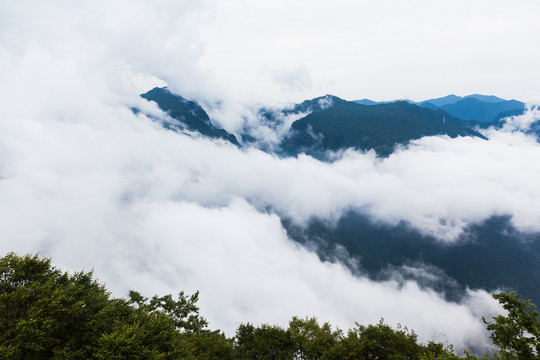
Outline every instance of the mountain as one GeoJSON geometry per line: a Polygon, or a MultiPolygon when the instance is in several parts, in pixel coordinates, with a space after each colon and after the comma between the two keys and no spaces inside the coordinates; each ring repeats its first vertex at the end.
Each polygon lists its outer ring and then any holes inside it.
{"type": "MultiPolygon", "coordinates": [[[[377,102],[366,98],[361,100],[354,100],[356,103],[364,105],[372,105],[385,104],[397,101],[406,101],[410,103],[425,107],[432,107],[437,108],[448,104],[452,104],[463,99],[463,97],[452,94],[443,97],[426,100],[418,102],[415,102],[411,100],[403,100],[381,101],[377,102]]],[[[469,95],[472,96],[484,96],[482,95],[469,95]]]]}
{"type": "Polygon", "coordinates": [[[471,94],[473,95],[468,95],[464,97],[465,99],[468,98],[474,98],[481,101],[491,103],[496,103],[506,101],[508,100],[503,99],[493,95],[487,95],[475,94],[471,94]]]}
{"type": "MultiPolygon", "coordinates": [[[[477,121],[481,123],[489,122],[493,122],[507,116],[521,115],[525,110],[525,104],[519,101],[513,100],[506,100],[493,95],[472,94],[463,97],[452,94],[447,96],[427,100],[418,102],[408,101],[408,102],[430,109],[434,109],[441,108],[453,116],[464,120],[477,121]]],[[[378,105],[390,102],[377,102],[367,99],[355,100],[356,103],[366,105],[378,105]]]]}
{"type": "Polygon", "coordinates": [[[444,107],[442,106],[453,104],[464,99],[471,98],[484,102],[489,103],[494,103],[506,101],[506,100],[493,95],[489,95],[473,94],[462,97],[463,96],[458,96],[453,94],[442,97],[427,100],[417,103],[417,104],[422,106],[425,103],[430,103],[438,107],[444,107]]]}
{"type": "Polygon", "coordinates": [[[327,261],[339,261],[344,249],[348,255],[360,262],[344,261],[352,270],[367,274],[374,280],[392,278],[398,271],[404,278],[413,278],[421,285],[445,292],[447,297],[456,301],[464,294],[466,288],[481,289],[492,291],[512,287],[527,298],[531,298],[535,303],[540,303],[540,289],[537,285],[540,281],[540,234],[521,233],[512,226],[510,216],[494,216],[479,224],[470,225],[453,245],[443,244],[432,237],[424,235],[404,223],[393,226],[374,222],[366,215],[350,210],[335,223],[330,224],[322,220],[312,219],[306,227],[295,225],[288,219],[282,220],[282,224],[291,238],[302,244],[307,244],[316,249],[320,258],[327,261]],[[423,268],[438,276],[422,277],[423,272],[414,270],[423,268]]]}
{"type": "Polygon", "coordinates": [[[440,107],[452,115],[465,120],[476,120],[482,122],[489,122],[494,121],[501,117],[500,113],[522,114],[525,110],[525,104],[515,100],[504,100],[497,102],[487,102],[476,97],[471,96],[452,104],[448,104],[440,107]]]}
{"type": "Polygon", "coordinates": [[[426,100],[422,102],[418,103],[418,105],[423,106],[424,103],[428,103],[436,106],[439,107],[450,104],[452,104],[463,99],[463,97],[454,95],[455,94],[453,94],[442,97],[433,99],[426,100]]]}
{"type": "MultiPolygon", "coordinates": [[[[282,118],[294,115],[294,121],[287,132],[288,127],[278,131],[281,126],[274,110],[261,109],[258,115],[262,125],[275,132],[278,140],[285,133],[284,137],[278,145],[264,148],[248,130],[241,134],[243,143],[259,147],[264,151],[280,153],[284,155],[296,155],[303,152],[319,158],[324,158],[327,150],[334,151],[349,148],[364,150],[374,149],[379,156],[386,156],[392,153],[396,145],[405,144],[412,140],[431,135],[468,136],[484,137],[472,128],[489,126],[496,123],[501,117],[522,114],[525,108],[524,104],[515,100],[504,100],[497,97],[476,94],[460,97],[454,94],[417,103],[411,101],[375,102],[368,99],[348,101],[332,95],[321,96],[278,111],[282,118]]],[[[170,121],[163,121],[163,126],[176,131],[190,130],[208,137],[224,139],[238,146],[239,143],[234,135],[214,125],[208,115],[199,104],[172,93],[166,87],[153,89],[140,96],[155,103],[170,116],[170,121]]]]}
{"type": "Polygon", "coordinates": [[[536,136],[538,142],[540,142],[540,121],[534,121],[530,126],[528,133],[533,134],[536,136]]]}
{"type": "Polygon", "coordinates": [[[310,113],[323,111],[345,100],[343,100],[338,97],[331,95],[327,94],[327,95],[312,99],[306,100],[299,104],[295,104],[292,108],[282,110],[283,114],[297,114],[309,112],[310,113]]]}
{"type": "Polygon", "coordinates": [[[236,145],[240,145],[234,135],[229,133],[225,130],[217,127],[213,125],[208,115],[204,110],[197,102],[188,100],[178,95],[171,93],[166,87],[160,88],[156,87],[146,93],[140,95],[143,99],[156,102],[160,109],[167,113],[175,121],[171,122],[167,122],[163,124],[166,128],[177,131],[185,129],[198,132],[203,135],[212,138],[219,138],[227,140],[236,145]]]}
{"type": "MultiPolygon", "coordinates": [[[[459,301],[468,288],[493,290],[511,287],[540,303],[540,289],[536,285],[540,280],[540,234],[521,233],[512,226],[510,217],[494,216],[481,223],[468,226],[461,237],[453,244],[443,244],[432,236],[424,235],[405,222],[393,226],[375,222],[366,215],[351,210],[331,225],[316,218],[309,219],[307,226],[299,226],[282,215],[281,221],[289,236],[299,243],[313,245],[321,259],[329,261],[342,261],[353,270],[367,274],[374,280],[389,279],[408,280],[412,279],[422,286],[444,292],[449,299],[459,301]],[[358,262],[342,258],[345,252],[358,262]]],[[[379,156],[387,156],[399,145],[424,136],[436,135],[485,137],[472,128],[481,125],[486,126],[503,125],[504,121],[480,123],[472,120],[465,120],[451,113],[468,114],[474,119],[498,117],[522,111],[523,103],[513,100],[496,101],[495,96],[472,95],[463,98],[453,95],[416,104],[405,101],[369,105],[347,100],[328,94],[280,110],[260,109],[260,122],[278,122],[282,116],[293,121],[278,147],[261,150],[286,155],[296,155],[302,152],[326,160],[327,152],[350,148],[365,150],[374,149],[379,156]]],[[[155,101],[162,110],[168,113],[172,120],[163,125],[174,130],[188,129],[209,137],[226,139],[237,144],[234,136],[214,126],[208,115],[200,105],[172,93],[165,88],[155,88],[140,96],[148,100],[155,101]]],[[[540,137],[540,120],[533,123],[528,131],[540,137]]],[[[268,126],[265,130],[274,131],[277,127],[268,126]]],[[[250,146],[257,146],[254,141],[250,146]]]]}
{"type": "Polygon", "coordinates": [[[303,152],[316,156],[321,156],[327,150],[335,151],[340,149],[353,148],[364,150],[374,149],[378,154],[384,156],[389,155],[397,144],[405,144],[411,140],[418,139],[424,136],[439,135],[444,134],[452,137],[463,136],[473,136],[484,138],[481,134],[463,124],[461,120],[450,115],[443,110],[439,109],[434,110],[421,107],[404,101],[368,106],[344,100],[334,96],[328,96],[310,100],[312,103],[331,100],[332,105],[309,114],[293,123],[289,132],[281,144],[284,151],[289,154],[295,154],[303,152]]]}
{"type": "Polygon", "coordinates": [[[373,101],[369,99],[365,98],[367,99],[357,100],[353,100],[353,102],[363,105],[374,105],[387,104],[392,103],[398,101],[404,101],[415,104],[413,103],[416,103],[412,101],[407,99],[399,99],[387,101],[373,101]]]}
{"type": "Polygon", "coordinates": [[[433,104],[433,103],[429,101],[425,101],[417,105],[419,106],[430,109],[434,110],[439,108],[439,106],[433,104]]]}
{"type": "Polygon", "coordinates": [[[371,100],[366,98],[364,99],[358,100],[354,100],[354,102],[363,105],[376,105],[382,103],[380,102],[373,101],[371,100]]]}

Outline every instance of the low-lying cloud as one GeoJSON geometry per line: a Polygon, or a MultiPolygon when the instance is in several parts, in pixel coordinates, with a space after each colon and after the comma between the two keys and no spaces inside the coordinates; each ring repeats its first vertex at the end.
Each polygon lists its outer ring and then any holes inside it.
{"type": "Polygon", "coordinates": [[[200,290],[203,313],[215,327],[225,329],[230,335],[240,321],[278,323],[284,325],[292,315],[314,315],[343,327],[353,326],[353,322],[372,323],[383,317],[392,324],[399,322],[415,329],[423,339],[433,338],[443,331],[451,341],[462,345],[470,338],[484,336],[478,313],[467,302],[480,303],[495,311],[489,295],[481,291],[474,292],[461,304],[449,303],[433,291],[423,290],[413,282],[376,282],[353,276],[341,265],[320,262],[317,256],[289,240],[276,214],[263,211],[269,206],[300,221],[314,215],[328,217],[353,203],[351,195],[364,193],[354,188],[374,177],[379,180],[381,161],[370,154],[349,154],[336,163],[328,164],[303,156],[297,159],[280,159],[257,150],[240,151],[229,144],[181,135],[164,129],[144,116],[132,114],[127,107],[103,107],[101,114],[81,115],[69,121],[50,119],[44,123],[40,115],[25,116],[23,121],[3,121],[2,141],[3,145],[0,216],[4,219],[2,251],[39,252],[53,257],[58,265],[69,269],[94,268],[98,277],[109,285],[117,295],[124,295],[131,287],[147,293],[200,290]]]}
{"type": "MultiPolygon", "coordinates": [[[[203,14],[187,2],[178,4],[170,14],[162,2],[157,8],[125,2],[115,6],[92,6],[85,12],[65,4],[39,15],[27,12],[21,4],[4,5],[12,20],[1,24],[0,52],[0,195],[1,251],[38,252],[51,257],[59,267],[72,270],[95,268],[95,275],[121,297],[133,288],[146,294],[201,290],[201,309],[213,327],[225,329],[230,336],[240,322],[285,324],[292,315],[314,315],[345,328],[356,322],[373,323],[383,317],[392,324],[399,322],[417,331],[422,339],[436,339],[441,332],[458,345],[486,336],[479,316],[499,309],[485,291],[470,291],[461,303],[450,303],[433,291],[420,288],[414,281],[375,282],[351,274],[343,265],[321,262],[315,254],[289,240],[279,218],[286,217],[301,225],[313,217],[336,219],[346,210],[355,209],[378,221],[392,224],[402,221],[447,243],[456,239],[467,224],[478,223],[494,215],[511,215],[513,225],[521,231],[540,231],[540,191],[538,187],[540,146],[533,137],[507,129],[486,131],[490,141],[472,138],[429,137],[418,140],[382,160],[372,152],[345,151],[328,164],[304,155],[286,160],[253,148],[239,149],[227,143],[168,131],[143,113],[157,117],[164,114],[137,95],[146,87],[167,85],[184,96],[214,99],[219,91],[212,87],[212,75],[202,71],[198,64],[203,45],[193,40],[197,33],[192,26],[203,14]],[[142,113],[132,114],[131,106],[143,109],[142,113]],[[175,13],[190,14],[177,19],[175,13]]],[[[235,104],[225,104],[222,122],[239,130],[251,111],[235,104]]],[[[256,126],[257,116],[249,119],[256,126]]]]}

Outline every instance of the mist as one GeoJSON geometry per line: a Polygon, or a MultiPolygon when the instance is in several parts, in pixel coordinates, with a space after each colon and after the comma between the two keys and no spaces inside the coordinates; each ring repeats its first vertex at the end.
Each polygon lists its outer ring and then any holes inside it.
{"type": "MultiPolygon", "coordinates": [[[[540,232],[539,145],[534,137],[520,131],[539,116],[533,109],[523,117],[510,119],[507,127],[485,130],[488,141],[472,138],[427,137],[402,147],[387,158],[378,158],[375,153],[349,150],[336,154],[334,162],[322,162],[305,155],[285,159],[254,148],[237,148],[229,143],[168,131],[155,120],[167,115],[138,95],[156,86],[165,86],[186,97],[207,102],[211,117],[233,133],[248,125],[260,131],[260,137],[277,136],[267,142],[274,145],[293,119],[284,119],[284,127],[276,136],[259,123],[254,110],[260,106],[277,107],[289,94],[292,99],[304,98],[330,84],[311,70],[319,66],[289,65],[266,66],[259,75],[230,84],[225,81],[238,72],[222,73],[210,60],[220,46],[208,40],[216,35],[199,26],[221,19],[212,2],[160,2],[156,6],[140,2],[95,3],[85,6],[62,2],[45,5],[37,3],[3,3],[0,19],[0,218],[0,251],[50,255],[57,267],[68,270],[91,270],[117,296],[125,296],[130,288],[148,295],[200,290],[200,310],[214,328],[222,329],[231,337],[240,322],[284,324],[293,316],[314,316],[344,328],[376,322],[382,317],[392,325],[400,323],[414,329],[422,340],[438,340],[441,332],[456,346],[479,345],[487,339],[481,317],[501,310],[485,290],[468,290],[461,302],[448,302],[444,296],[411,280],[370,281],[365,275],[353,274],[344,264],[324,262],[312,251],[291,240],[280,222],[284,217],[303,227],[313,217],[334,221],[351,208],[389,226],[403,221],[444,244],[452,244],[467,227],[497,215],[510,216],[512,225],[524,232],[540,232]],[[267,94],[248,86],[261,77],[270,86],[267,94]],[[135,115],[131,107],[143,110],[135,115]]],[[[358,83],[358,94],[370,90],[358,83]]]]}

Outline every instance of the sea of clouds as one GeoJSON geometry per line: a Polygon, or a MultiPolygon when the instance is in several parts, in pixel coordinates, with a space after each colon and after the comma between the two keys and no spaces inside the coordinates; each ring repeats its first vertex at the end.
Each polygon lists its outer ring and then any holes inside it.
{"type": "MultiPolygon", "coordinates": [[[[258,126],[252,108],[223,94],[213,75],[198,65],[205,46],[198,39],[198,24],[216,16],[208,13],[208,3],[176,2],[99,2],[86,5],[60,1],[45,5],[37,2],[2,3],[0,22],[0,225],[0,252],[38,253],[51,257],[57,266],[67,270],[94,269],[95,276],[118,296],[125,296],[130,288],[148,295],[200,290],[200,309],[211,325],[232,335],[240,322],[285,324],[293,315],[318,317],[342,328],[377,322],[382,317],[392,325],[400,323],[417,331],[421,340],[438,339],[441,333],[458,346],[483,343],[487,337],[480,317],[500,310],[486,291],[469,291],[461,303],[446,302],[443,296],[429,289],[422,289],[414,282],[376,282],[352,274],[342,264],[321,262],[314,253],[290,240],[279,219],[286,216],[301,225],[314,216],[333,220],[351,207],[389,225],[404,221],[426,234],[433,235],[442,242],[452,243],[468,224],[478,223],[494,215],[510,215],[513,226],[522,231],[540,232],[539,145],[535,138],[520,131],[539,116],[535,109],[499,130],[485,130],[489,139],[434,137],[420,139],[381,160],[372,152],[344,151],[328,164],[304,155],[285,159],[251,148],[239,149],[228,143],[167,131],[146,115],[165,116],[155,105],[137,96],[155,86],[164,86],[195,99],[214,101],[222,94],[224,101],[213,114],[229,131],[237,131],[248,120],[250,126],[258,126]],[[134,115],[132,106],[144,110],[134,115]]],[[[277,78],[284,79],[291,75],[284,72],[277,78]]]]}

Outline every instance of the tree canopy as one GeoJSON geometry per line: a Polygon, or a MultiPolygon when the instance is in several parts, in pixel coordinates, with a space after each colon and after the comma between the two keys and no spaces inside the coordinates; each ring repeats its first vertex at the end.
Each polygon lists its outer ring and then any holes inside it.
{"type": "MultiPolygon", "coordinates": [[[[399,326],[395,329],[381,321],[374,325],[357,325],[345,332],[326,322],[321,325],[315,317],[293,317],[286,329],[276,325],[239,324],[234,338],[227,338],[220,330],[209,330],[207,321],[200,316],[197,304],[199,293],[157,296],[147,298],[135,291],[130,291],[127,299],[112,297],[105,287],[93,279],[93,273],[83,271],[70,274],[55,268],[49,259],[33,255],[21,256],[11,253],[0,259],[0,358],[5,359],[191,359],[306,359],[377,359],[381,360],[408,359],[429,360],[438,359],[450,360],[464,358],[455,354],[452,346],[433,342],[420,344],[414,332],[399,326]]],[[[508,312],[506,316],[501,315],[486,323],[494,344],[500,348],[499,352],[489,355],[489,358],[512,359],[539,359],[540,350],[538,313],[533,304],[521,300],[514,292],[494,295],[508,312]]],[[[475,356],[464,353],[466,359],[479,359],[475,356]]]]}
{"type": "Polygon", "coordinates": [[[499,359],[516,359],[521,360],[540,359],[540,329],[539,314],[536,309],[536,306],[529,301],[523,301],[517,293],[513,292],[507,293],[502,292],[492,295],[502,304],[504,309],[509,313],[505,316],[501,315],[493,318],[494,322],[489,322],[483,319],[491,333],[491,337],[494,344],[500,348],[499,359]]]}

